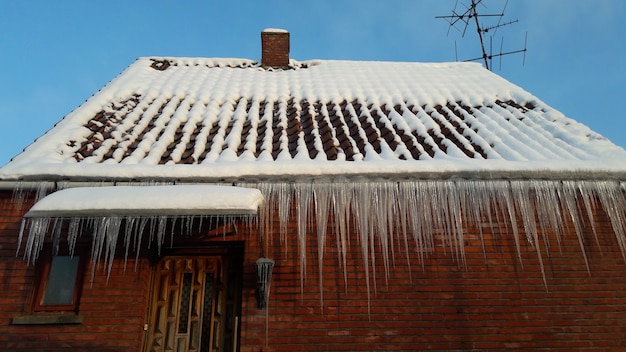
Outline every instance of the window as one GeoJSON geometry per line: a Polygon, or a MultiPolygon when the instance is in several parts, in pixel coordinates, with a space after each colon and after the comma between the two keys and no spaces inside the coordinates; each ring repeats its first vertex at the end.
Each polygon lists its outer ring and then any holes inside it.
{"type": "Polygon", "coordinates": [[[85,256],[83,252],[78,250],[71,256],[66,253],[60,253],[54,256],[51,249],[45,249],[42,253],[37,264],[38,273],[37,278],[37,284],[33,309],[36,312],[47,311],[73,311],[77,313],[84,271],[85,256]]]}

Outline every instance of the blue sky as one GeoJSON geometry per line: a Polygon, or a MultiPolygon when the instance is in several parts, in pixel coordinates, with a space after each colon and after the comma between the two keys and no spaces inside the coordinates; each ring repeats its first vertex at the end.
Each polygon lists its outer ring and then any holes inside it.
{"type": "MultiPolygon", "coordinates": [[[[469,29],[464,38],[454,28],[448,33],[448,23],[434,16],[450,14],[457,0],[321,0],[301,2],[289,0],[239,1],[186,0],[172,1],[133,1],[111,0],[104,2],[77,0],[53,1],[0,1],[0,165],[5,163],[141,56],[171,56],[260,58],[260,32],[265,28],[283,28],[291,31],[291,57],[298,60],[327,59],[440,62],[455,60],[455,40],[459,60],[480,56],[480,49],[476,35],[469,29]]],[[[493,62],[495,72],[523,88],[566,115],[585,124],[622,147],[626,147],[626,109],[622,106],[626,100],[626,0],[509,0],[504,20],[520,20],[515,24],[499,29],[493,41],[495,53],[504,37],[504,52],[523,48],[525,34],[528,33],[528,49],[523,66],[523,55],[510,55],[493,62]]],[[[505,0],[484,0],[484,13],[499,13],[504,5],[505,0]]],[[[458,9],[468,1],[459,0],[458,9]]]]}

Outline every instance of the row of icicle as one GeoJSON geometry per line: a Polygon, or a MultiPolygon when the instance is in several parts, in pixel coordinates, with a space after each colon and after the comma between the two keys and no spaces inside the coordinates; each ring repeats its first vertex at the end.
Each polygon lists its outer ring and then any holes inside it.
{"type": "MultiPolygon", "coordinates": [[[[258,188],[266,198],[259,214],[259,221],[248,220],[249,225],[260,226],[265,256],[272,241],[278,240],[286,253],[292,246],[288,241],[289,222],[296,221],[301,286],[303,290],[307,268],[307,237],[315,236],[317,244],[320,296],[323,304],[322,276],[328,233],[334,234],[340,267],[343,271],[346,290],[348,285],[346,260],[351,241],[356,240],[361,249],[368,299],[373,282],[375,290],[375,269],[382,259],[386,281],[396,255],[402,255],[409,259],[410,247],[414,246],[421,266],[427,253],[433,252],[437,246],[443,246],[461,266],[465,264],[464,238],[468,224],[477,224],[481,241],[483,236],[481,223],[506,223],[505,232],[513,237],[520,262],[522,241],[528,241],[536,251],[545,284],[547,286],[542,257],[550,250],[548,234],[553,233],[559,246],[567,222],[573,224],[583,257],[589,271],[585,248],[583,226],[589,224],[597,241],[594,213],[598,205],[607,213],[622,254],[626,259],[626,181],[491,180],[363,180],[356,181],[318,180],[304,182],[268,182],[238,185],[258,188]],[[274,218],[278,218],[278,228],[274,228],[274,218]],[[272,238],[277,232],[279,239],[272,238]]],[[[193,216],[177,220],[159,216],[139,218],[128,216],[69,219],[67,238],[71,252],[79,235],[87,229],[93,230],[91,261],[98,264],[103,259],[109,274],[117,246],[122,242],[126,260],[131,249],[138,255],[142,243],[155,243],[160,248],[172,234],[165,233],[168,222],[177,221],[187,233],[192,233],[193,216]],[[145,229],[150,229],[148,239],[141,237],[145,229]]],[[[61,219],[47,218],[28,218],[23,221],[19,242],[21,246],[23,234],[27,234],[24,255],[29,262],[35,261],[48,233],[56,246],[61,235],[61,219]]],[[[234,218],[218,218],[218,221],[233,222],[234,218]]]]}
{"type": "MultiPolygon", "coordinates": [[[[521,248],[523,239],[528,241],[536,251],[544,282],[547,287],[543,261],[544,254],[550,250],[549,233],[553,233],[559,246],[567,223],[571,220],[588,272],[589,266],[585,249],[583,226],[589,224],[598,243],[594,214],[598,204],[608,215],[623,257],[626,258],[626,182],[612,181],[497,180],[423,180],[338,182],[320,181],[294,183],[272,182],[245,185],[260,189],[266,198],[261,214],[262,233],[269,234],[279,233],[282,246],[286,252],[291,246],[287,243],[288,225],[294,218],[297,225],[298,253],[300,264],[301,291],[303,289],[306,272],[307,236],[316,236],[317,242],[320,299],[323,306],[323,271],[325,249],[329,227],[334,236],[346,288],[348,284],[346,258],[352,234],[356,239],[361,249],[368,299],[373,281],[375,290],[377,260],[382,260],[386,281],[395,255],[404,255],[408,262],[410,245],[414,245],[421,266],[425,255],[434,251],[437,245],[445,246],[460,265],[465,265],[464,238],[468,224],[477,224],[484,254],[483,229],[481,224],[486,220],[489,224],[507,224],[501,231],[513,236],[519,260],[523,267],[521,248]],[[275,214],[279,219],[278,229],[272,228],[275,214]]],[[[267,238],[264,245],[275,239],[267,238]]]]}

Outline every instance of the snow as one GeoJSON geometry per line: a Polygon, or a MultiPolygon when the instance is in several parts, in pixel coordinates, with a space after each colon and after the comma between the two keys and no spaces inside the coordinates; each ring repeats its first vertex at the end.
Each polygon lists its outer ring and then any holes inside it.
{"type": "Polygon", "coordinates": [[[266,28],[262,31],[264,32],[271,33],[288,33],[288,31],[284,29],[274,28],[266,28]]]}
{"type": "MultiPolygon", "coordinates": [[[[586,175],[596,178],[610,174],[622,178],[626,172],[626,151],[548,106],[529,93],[474,63],[423,63],[338,61],[322,60],[294,62],[296,69],[268,71],[247,59],[141,58],[0,170],[0,180],[93,179],[172,179],[209,181],[224,179],[358,175],[429,178],[460,173],[502,178],[518,175],[522,177],[560,177],[563,173],[586,175]],[[313,130],[319,154],[315,159],[310,157],[304,144],[305,133],[298,134],[298,152],[293,156],[289,154],[287,135],[271,136],[272,124],[284,127],[288,126],[287,105],[291,98],[297,101],[319,102],[323,104],[316,118],[331,123],[327,104],[334,104],[338,117],[344,119],[338,106],[342,101],[363,103],[364,119],[374,121],[368,111],[399,105],[402,115],[393,110],[389,117],[381,117],[380,123],[420,134],[431,144],[436,144],[427,131],[441,134],[441,129],[428,112],[438,117],[433,107],[439,105],[446,111],[449,102],[482,107],[460,112],[463,118],[452,115],[451,121],[438,118],[467,149],[472,148],[468,140],[484,149],[488,159],[467,157],[454,143],[444,138],[447,151],[437,150],[432,158],[424,152],[421,160],[402,160],[401,155],[409,155],[403,145],[394,151],[383,141],[378,155],[368,143],[355,157],[356,161],[347,161],[340,148],[336,161],[325,160],[317,128],[313,130]],[[80,162],[75,159],[76,147],[70,146],[69,141],[84,142],[90,132],[85,126],[102,109],[118,118],[129,112],[102,145],[118,144],[110,159],[104,161],[105,147],[80,162]],[[198,158],[203,152],[211,126],[220,126],[220,134],[213,138],[211,149],[200,164],[177,164],[193,130],[199,128],[192,156],[198,158]],[[257,141],[254,133],[242,140],[245,119],[254,126],[265,120],[268,132],[264,140],[257,141]],[[158,164],[163,154],[175,140],[177,125],[183,132],[183,137],[174,148],[166,165],[158,164]],[[531,103],[535,108],[523,113],[516,109],[495,104],[513,98],[518,104],[531,103]],[[124,151],[150,123],[154,125],[131,154],[124,151]],[[171,66],[162,71],[151,68],[152,60],[170,60],[171,66]],[[275,160],[271,155],[273,139],[281,145],[281,152],[275,160]],[[452,127],[453,122],[463,127],[463,136],[452,127]],[[264,114],[260,114],[259,103],[268,102],[264,114]],[[128,99],[139,96],[139,103],[128,99]],[[274,109],[279,116],[271,117],[274,109]]],[[[349,103],[346,111],[356,113],[349,103]]],[[[420,143],[412,136],[414,146],[420,143]]]]}
{"type": "Polygon", "coordinates": [[[204,185],[179,185],[175,186],[118,186],[69,188],[55,192],[38,201],[28,212],[24,217],[75,217],[98,216],[136,216],[211,215],[243,215],[256,214],[263,200],[262,194],[257,189],[226,186],[204,185]]]}
{"type": "Polygon", "coordinates": [[[398,178],[408,177],[420,179],[446,178],[462,176],[476,178],[528,178],[601,179],[626,178],[625,161],[623,157],[594,160],[557,160],[535,161],[480,160],[468,159],[452,160],[440,159],[422,160],[418,162],[402,161],[364,161],[360,162],[315,160],[314,162],[295,160],[271,161],[226,161],[196,165],[106,164],[47,164],[23,163],[18,171],[8,166],[2,175],[8,179],[30,179],[35,177],[43,179],[55,180],[62,177],[69,177],[101,180],[116,179],[141,179],[145,180],[178,179],[194,182],[213,182],[217,180],[255,179],[259,180],[285,177],[296,178],[303,177],[324,178],[338,176],[362,176],[398,178]]]}

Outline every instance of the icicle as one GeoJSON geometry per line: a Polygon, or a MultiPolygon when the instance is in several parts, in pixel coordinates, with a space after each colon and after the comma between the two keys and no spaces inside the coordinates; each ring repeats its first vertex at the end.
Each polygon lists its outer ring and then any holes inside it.
{"type": "MultiPolygon", "coordinates": [[[[374,214],[373,206],[375,202],[376,194],[375,184],[369,183],[365,188],[365,194],[367,194],[367,205],[364,210],[363,215],[365,220],[366,226],[365,225],[366,230],[363,236],[367,244],[365,247],[369,252],[369,263],[368,270],[371,270],[371,275],[372,279],[371,281],[375,294],[377,293],[376,268],[377,267],[376,262],[375,235],[374,227],[376,226],[377,218],[374,214]]],[[[363,193],[363,189],[358,190],[363,193]]]]}
{"type": "Polygon", "coordinates": [[[314,201],[315,207],[315,215],[317,232],[318,266],[320,297],[320,307],[322,307],[322,315],[323,313],[323,270],[326,235],[328,223],[328,216],[330,208],[330,201],[329,188],[327,184],[314,183],[313,186],[314,201]]]}
{"type": "Polygon", "coordinates": [[[92,265],[91,281],[92,283],[95,276],[96,267],[99,262],[102,251],[104,244],[106,235],[105,231],[106,225],[105,226],[106,218],[101,216],[94,225],[94,230],[92,240],[91,258],[90,261],[92,265]]]}
{"type": "Polygon", "coordinates": [[[37,202],[47,195],[49,187],[49,184],[46,182],[41,182],[37,184],[37,189],[35,197],[35,203],[37,202]]]}
{"type": "Polygon", "coordinates": [[[104,262],[107,274],[107,281],[109,280],[115,254],[117,243],[118,236],[121,228],[122,218],[116,216],[112,217],[108,217],[106,222],[105,239],[106,246],[105,247],[105,253],[104,262]]]}
{"type": "MultiPolygon", "coordinates": [[[[205,218],[205,217],[200,216],[202,217],[198,217],[198,223],[197,227],[198,229],[202,229],[204,224],[205,218]]],[[[211,227],[209,223],[209,228],[211,227]]]]}
{"type": "Polygon", "coordinates": [[[366,284],[368,315],[369,316],[371,311],[370,276],[369,242],[370,228],[368,217],[370,213],[369,208],[371,200],[369,198],[369,191],[362,183],[357,185],[354,194],[354,202],[352,207],[356,224],[357,237],[360,245],[366,284]]]}
{"type": "Polygon", "coordinates": [[[523,269],[523,263],[521,253],[521,247],[515,211],[514,200],[510,188],[511,188],[510,183],[502,183],[501,186],[496,188],[494,193],[497,198],[499,206],[504,208],[502,211],[504,216],[508,215],[509,220],[509,224],[512,230],[518,257],[521,266],[523,269]]]}
{"type": "Polygon", "coordinates": [[[295,200],[297,208],[296,215],[298,245],[300,264],[300,272],[301,292],[304,292],[304,281],[306,277],[306,261],[307,241],[307,237],[309,213],[309,206],[311,201],[312,191],[311,183],[300,183],[298,184],[294,184],[295,194],[295,200]]]}
{"type": "Polygon", "coordinates": [[[420,257],[422,261],[422,268],[425,269],[424,264],[424,258],[422,253],[431,253],[434,249],[435,227],[436,225],[441,226],[441,224],[437,224],[435,216],[433,212],[434,201],[431,194],[430,185],[422,182],[413,182],[412,185],[415,189],[415,193],[414,196],[416,197],[411,214],[416,214],[417,216],[412,217],[411,227],[414,234],[415,240],[419,243],[420,257]]]}
{"type": "MultiPolygon", "coordinates": [[[[388,230],[390,217],[392,216],[388,213],[393,211],[393,209],[388,201],[388,182],[377,184],[372,190],[373,200],[373,204],[370,215],[375,222],[375,232],[371,235],[376,235],[376,233],[380,243],[382,257],[386,284],[388,285],[390,266],[390,260],[389,256],[391,251],[390,247],[390,238],[391,236],[388,230]]],[[[374,253],[374,236],[371,237],[372,249],[372,253],[374,253]]]]}
{"type": "MultiPolygon", "coordinates": [[[[157,217],[155,216],[150,216],[148,217],[149,221],[149,239],[148,248],[151,248],[151,244],[153,243],[155,239],[155,235],[159,235],[157,233],[158,228],[157,223],[157,217]]],[[[158,242],[157,246],[160,253],[160,244],[158,242]]]]}
{"type": "Polygon", "coordinates": [[[486,253],[481,214],[485,214],[490,211],[490,199],[484,196],[486,195],[484,182],[478,181],[459,180],[456,183],[459,190],[459,196],[460,206],[465,224],[475,224],[479,231],[479,236],[484,259],[487,263],[487,253],[486,253]]]}
{"type": "Polygon", "coordinates": [[[561,238],[564,232],[560,207],[556,205],[559,204],[558,192],[557,191],[558,183],[551,181],[535,181],[534,201],[540,228],[542,232],[548,255],[549,255],[550,244],[548,236],[551,229],[555,237],[558,245],[559,250],[561,250],[561,238]]]}
{"type": "Polygon", "coordinates": [[[579,219],[580,218],[576,200],[576,187],[569,181],[564,181],[562,187],[559,188],[560,199],[564,214],[567,211],[574,225],[575,231],[579,244],[589,276],[591,274],[587,257],[585,247],[582,228],[579,219]]]}
{"type": "Polygon", "coordinates": [[[387,230],[390,237],[391,251],[391,264],[393,268],[396,268],[396,250],[400,251],[407,247],[401,242],[402,238],[399,234],[399,225],[397,222],[399,216],[398,203],[399,196],[398,195],[398,186],[396,182],[390,182],[387,186],[387,195],[386,199],[388,212],[387,217],[387,230]]]}
{"type": "MultiPolygon", "coordinates": [[[[402,235],[403,245],[405,255],[405,259],[407,263],[407,268],[410,282],[413,282],[412,277],[410,258],[409,250],[408,235],[408,211],[410,204],[409,204],[411,192],[407,192],[404,181],[397,184],[396,192],[394,196],[398,203],[397,210],[397,218],[400,224],[396,227],[398,228],[402,235]]],[[[421,253],[418,248],[418,254],[421,258],[421,253]]]]}
{"type": "Polygon", "coordinates": [[[193,221],[194,218],[191,216],[187,216],[186,219],[186,230],[185,234],[188,236],[191,236],[193,221]]]}
{"type": "Polygon", "coordinates": [[[136,252],[135,260],[137,265],[139,257],[141,242],[142,244],[142,237],[148,222],[148,218],[147,217],[143,217],[139,219],[139,223],[138,227],[136,224],[136,240],[135,244],[136,252]]]}
{"type": "Polygon", "coordinates": [[[611,221],[612,227],[624,258],[626,261],[626,190],[623,182],[619,183],[615,181],[599,181],[592,184],[595,188],[595,193],[599,198],[604,210],[608,215],[611,221]]]}
{"type": "MultiPolygon", "coordinates": [[[[438,208],[441,202],[438,197],[435,186],[432,182],[419,182],[418,180],[417,184],[419,187],[418,200],[418,204],[422,207],[417,209],[420,215],[422,214],[420,221],[423,225],[419,225],[422,231],[421,235],[427,238],[427,241],[430,242],[431,250],[434,250],[435,229],[441,233],[441,229],[445,229],[445,225],[442,219],[442,210],[438,208]]],[[[442,242],[444,251],[446,250],[444,237],[442,237],[442,242]]]]}
{"type": "Polygon", "coordinates": [[[25,199],[26,195],[24,191],[24,186],[22,181],[18,181],[15,186],[13,190],[12,197],[12,201],[15,205],[16,209],[18,210],[22,209],[25,199]]]}
{"type": "Polygon", "coordinates": [[[25,250],[25,256],[30,264],[34,264],[36,260],[43,245],[49,224],[50,218],[35,218],[29,220],[30,229],[25,250]]]}
{"type": "Polygon", "coordinates": [[[70,255],[73,256],[78,235],[79,235],[79,227],[81,222],[81,218],[71,218],[68,227],[68,232],[67,239],[69,247],[70,255]]]}
{"type": "Polygon", "coordinates": [[[535,219],[535,210],[529,194],[530,188],[527,182],[513,181],[511,183],[511,190],[519,209],[526,232],[526,236],[528,240],[535,249],[536,251],[545,288],[548,288],[546,276],[543,261],[543,257],[540,248],[539,239],[538,241],[537,225],[535,219]]]}
{"type": "Polygon", "coordinates": [[[351,201],[350,192],[343,185],[331,184],[330,186],[332,190],[332,204],[334,212],[336,240],[337,244],[339,265],[343,269],[344,285],[346,295],[348,291],[347,268],[347,253],[349,245],[348,227],[350,219],[350,207],[351,201]]]}
{"type": "Polygon", "coordinates": [[[124,258],[124,273],[127,266],[128,257],[133,237],[133,232],[135,221],[135,217],[127,216],[125,219],[124,244],[125,251],[124,258]]]}
{"type": "Polygon", "coordinates": [[[16,256],[18,256],[20,251],[23,238],[23,235],[26,227],[27,221],[26,217],[25,219],[24,217],[21,222],[20,230],[19,231],[17,245],[16,256]]]}
{"type": "Polygon", "coordinates": [[[166,231],[167,217],[168,216],[160,216],[158,217],[157,232],[157,241],[158,255],[160,256],[161,252],[161,248],[164,241],[164,236],[166,231]]]}
{"type": "Polygon", "coordinates": [[[263,253],[267,253],[269,245],[273,242],[273,238],[269,235],[273,233],[273,226],[274,212],[276,209],[276,196],[274,189],[275,184],[271,183],[261,183],[256,185],[250,186],[252,187],[258,188],[265,197],[265,201],[261,206],[259,210],[259,215],[262,220],[262,228],[260,241],[263,248],[263,253]]]}
{"type": "Polygon", "coordinates": [[[279,183],[275,190],[276,193],[273,198],[277,200],[278,205],[279,225],[279,230],[281,243],[287,250],[287,237],[289,220],[290,206],[291,201],[293,192],[290,185],[286,183],[279,183]]]}
{"type": "Polygon", "coordinates": [[[455,254],[456,260],[460,262],[462,266],[466,265],[464,242],[463,226],[461,218],[461,212],[458,188],[455,182],[451,181],[449,182],[445,182],[441,190],[443,190],[441,197],[444,201],[445,216],[446,222],[446,228],[451,238],[451,249],[455,254]]]}
{"type": "Polygon", "coordinates": [[[170,247],[173,247],[174,245],[174,230],[176,225],[177,217],[172,217],[171,219],[172,223],[171,228],[172,229],[170,232],[170,247]]]}
{"type": "Polygon", "coordinates": [[[592,230],[596,244],[601,254],[602,254],[602,248],[601,248],[596,228],[594,217],[595,203],[592,202],[593,196],[593,191],[591,187],[589,187],[585,181],[580,181],[582,182],[577,182],[575,186],[577,187],[578,191],[582,198],[585,209],[587,214],[587,218],[592,229],[592,230]]]}
{"type": "Polygon", "coordinates": [[[55,218],[53,222],[52,233],[52,251],[54,255],[57,255],[59,250],[60,245],[61,229],[61,219],[57,218],[55,218]]]}

